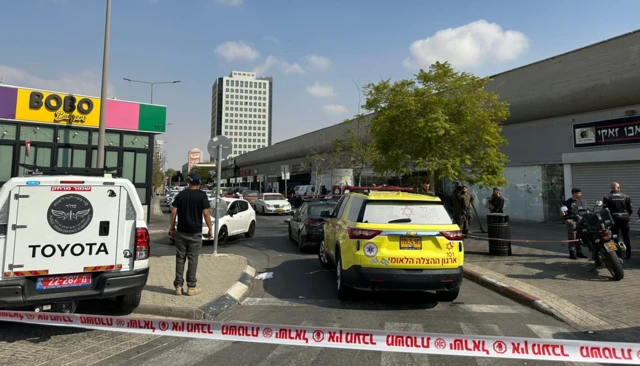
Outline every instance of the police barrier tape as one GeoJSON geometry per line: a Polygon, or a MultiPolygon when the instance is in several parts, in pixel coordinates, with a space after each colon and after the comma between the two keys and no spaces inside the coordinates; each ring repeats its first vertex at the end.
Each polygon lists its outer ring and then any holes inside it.
{"type": "Polygon", "coordinates": [[[479,240],[483,240],[506,241],[514,242],[531,243],[565,243],[576,242],[580,241],[579,239],[567,240],[545,240],[523,239],[515,239],[495,238],[491,238],[473,235],[467,235],[468,238],[479,240]]]}
{"type": "Polygon", "coordinates": [[[250,323],[197,321],[161,318],[121,317],[90,315],[11,311],[0,311],[0,321],[6,321],[31,324],[71,327],[98,330],[204,339],[334,348],[361,350],[416,353],[458,356],[485,357],[512,359],[530,359],[550,361],[591,362],[625,364],[640,364],[640,344],[527,338],[443,334],[331,328],[303,326],[290,326],[250,323]]]}

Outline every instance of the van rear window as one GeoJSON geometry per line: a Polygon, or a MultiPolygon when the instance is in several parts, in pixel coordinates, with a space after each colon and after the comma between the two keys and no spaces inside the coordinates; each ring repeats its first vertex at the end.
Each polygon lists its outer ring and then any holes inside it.
{"type": "Polygon", "coordinates": [[[442,204],[438,202],[433,203],[421,201],[367,201],[361,222],[366,223],[385,224],[390,223],[405,224],[409,223],[413,224],[432,225],[449,225],[453,223],[450,216],[442,204]]]}

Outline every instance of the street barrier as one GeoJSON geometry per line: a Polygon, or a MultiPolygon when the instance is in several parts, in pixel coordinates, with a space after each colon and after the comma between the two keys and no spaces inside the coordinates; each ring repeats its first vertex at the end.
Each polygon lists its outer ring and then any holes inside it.
{"type": "Polygon", "coordinates": [[[548,361],[590,362],[624,364],[640,364],[640,344],[527,338],[404,332],[300,326],[290,326],[250,323],[194,321],[164,318],[118,317],[94,315],[44,313],[40,312],[0,311],[0,321],[5,321],[41,325],[71,327],[97,330],[217,340],[347,349],[392,352],[418,353],[439,355],[541,360],[548,361]]]}
{"type": "Polygon", "coordinates": [[[513,239],[495,238],[491,238],[473,235],[471,234],[466,236],[471,239],[482,240],[509,241],[513,242],[532,243],[563,243],[578,242],[580,239],[566,240],[544,240],[522,239],[513,239]]]}

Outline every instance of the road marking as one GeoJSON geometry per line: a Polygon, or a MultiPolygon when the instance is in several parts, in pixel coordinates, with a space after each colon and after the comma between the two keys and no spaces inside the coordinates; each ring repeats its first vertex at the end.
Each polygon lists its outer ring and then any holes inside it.
{"type": "MultiPolygon", "coordinates": [[[[301,366],[312,365],[314,361],[323,349],[319,347],[304,347],[288,345],[279,345],[270,353],[268,357],[261,362],[258,366],[283,365],[290,365],[301,366]]],[[[313,326],[312,321],[304,321],[300,326],[313,326]]],[[[331,324],[323,325],[330,327],[337,328],[338,324],[329,323],[331,324]]],[[[306,336],[312,337],[311,333],[306,336]]]]}
{"type": "MultiPolygon", "coordinates": [[[[462,330],[465,335],[479,335],[500,336],[504,336],[503,332],[500,329],[496,324],[481,324],[463,323],[459,323],[462,330]]],[[[513,364],[512,360],[505,359],[483,358],[477,358],[476,362],[478,366],[506,365],[513,364]]],[[[490,345],[486,345],[489,347],[490,345]]]]}
{"type": "MultiPolygon", "coordinates": [[[[527,327],[538,337],[544,339],[557,339],[580,340],[576,335],[572,333],[567,329],[563,327],[526,324],[527,327]]],[[[591,363],[585,363],[565,362],[566,365],[576,366],[593,365],[598,365],[591,363]]]]}
{"type": "MultiPolygon", "coordinates": [[[[338,300],[328,299],[287,299],[265,298],[247,298],[242,303],[243,306],[267,306],[288,307],[305,306],[328,307],[344,309],[387,309],[391,306],[395,308],[419,310],[420,306],[429,307],[430,304],[422,304],[418,303],[412,304],[394,304],[390,305],[366,301],[360,302],[342,302],[338,300]]],[[[519,314],[530,313],[529,309],[520,305],[511,306],[507,305],[487,305],[465,304],[440,304],[435,307],[422,310],[430,312],[450,311],[459,312],[486,313],[513,314],[519,314]]]]}
{"type": "Polygon", "coordinates": [[[170,349],[157,353],[155,357],[148,359],[141,363],[136,363],[137,365],[142,366],[175,365],[195,364],[203,360],[233,344],[235,342],[203,339],[191,339],[179,345],[175,346],[170,349]]]}
{"type": "MultiPolygon", "coordinates": [[[[429,366],[428,355],[424,354],[398,353],[396,352],[382,352],[381,357],[381,366],[408,366],[412,365],[419,366],[429,366]]],[[[419,324],[404,323],[386,322],[385,325],[385,330],[388,331],[413,332],[424,332],[423,325],[419,324]]]]}

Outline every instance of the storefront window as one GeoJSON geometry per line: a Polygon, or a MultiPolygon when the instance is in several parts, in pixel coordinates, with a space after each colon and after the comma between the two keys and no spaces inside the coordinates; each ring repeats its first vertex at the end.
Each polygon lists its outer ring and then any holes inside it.
{"type": "MultiPolygon", "coordinates": [[[[25,162],[28,164],[34,164],[39,167],[51,167],[51,159],[52,149],[48,147],[44,147],[32,146],[30,150],[30,155],[25,159],[25,147],[21,145],[20,150],[20,162],[25,162]]],[[[24,168],[20,167],[18,174],[20,176],[24,176],[24,168]]]]}
{"type": "Polygon", "coordinates": [[[58,148],[58,152],[57,167],[65,167],[82,168],[86,167],[87,152],[85,149],[69,148],[58,148]]]}
{"type": "Polygon", "coordinates": [[[147,175],[147,153],[137,153],[136,160],[134,183],[145,183],[147,175]]]}
{"type": "Polygon", "coordinates": [[[89,142],[89,131],[85,130],[63,129],[58,129],[58,143],[65,144],[78,144],[87,145],[89,142]]]}
{"type": "Polygon", "coordinates": [[[547,165],[543,166],[543,196],[545,219],[548,222],[561,220],[560,210],[562,206],[564,193],[564,174],[563,165],[559,164],[555,164],[553,165],[547,165]]]}
{"type": "MultiPolygon", "coordinates": [[[[120,135],[119,133],[107,132],[105,135],[105,146],[120,146],[120,135]]],[[[92,145],[94,146],[98,146],[98,140],[99,132],[93,131],[92,132],[92,145]]]]}
{"type": "MultiPolygon", "coordinates": [[[[104,166],[110,168],[114,168],[118,167],[118,152],[116,151],[106,151],[105,154],[105,162],[104,166]]],[[[91,167],[96,169],[97,165],[97,150],[93,148],[92,153],[92,158],[91,167]]]]}
{"type": "Polygon", "coordinates": [[[149,137],[144,135],[137,135],[125,134],[124,136],[123,147],[136,148],[148,148],[149,146],[149,137]]]}
{"type": "Polygon", "coordinates": [[[133,182],[134,180],[135,157],[135,153],[127,151],[123,153],[123,162],[122,164],[123,168],[122,177],[126,179],[128,179],[133,182]]]}
{"type": "Polygon", "coordinates": [[[20,129],[20,140],[24,141],[41,142],[54,142],[54,129],[50,127],[42,127],[38,126],[22,125],[20,129]]]}
{"type": "Polygon", "coordinates": [[[0,140],[15,140],[16,138],[16,133],[17,127],[16,125],[8,124],[0,124],[0,140]]]}
{"type": "MultiPolygon", "coordinates": [[[[11,172],[13,165],[13,146],[9,145],[0,145],[0,182],[5,182],[11,178],[11,172]]],[[[0,129],[1,132],[1,126],[0,129]]]]}

